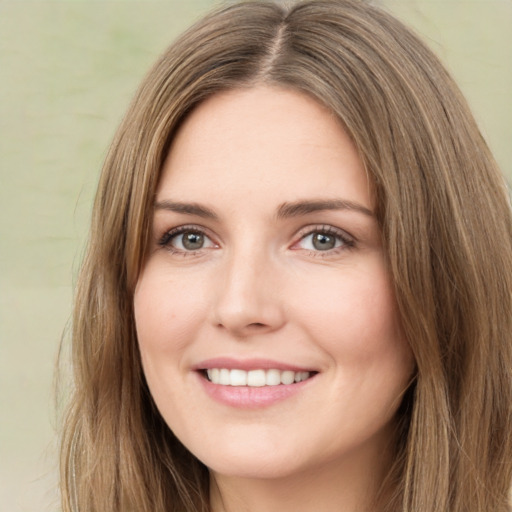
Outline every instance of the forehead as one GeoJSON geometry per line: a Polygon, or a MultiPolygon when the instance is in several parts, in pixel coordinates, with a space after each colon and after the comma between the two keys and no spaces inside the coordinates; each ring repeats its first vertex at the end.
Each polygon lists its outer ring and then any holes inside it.
{"type": "Polygon", "coordinates": [[[322,105],[306,95],[295,91],[273,87],[261,86],[252,88],[234,90],[217,94],[197,107],[185,121],[176,135],[166,159],[156,199],[164,199],[168,196],[178,200],[212,201],[215,196],[224,196],[230,191],[249,199],[263,196],[266,200],[289,201],[299,200],[311,195],[322,197],[343,195],[350,199],[357,199],[370,209],[374,205],[366,171],[354,145],[336,117],[322,105]]]}

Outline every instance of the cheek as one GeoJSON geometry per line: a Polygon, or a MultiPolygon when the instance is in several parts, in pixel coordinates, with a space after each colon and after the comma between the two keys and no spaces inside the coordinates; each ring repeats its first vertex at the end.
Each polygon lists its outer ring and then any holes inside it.
{"type": "Polygon", "coordinates": [[[380,368],[389,367],[391,371],[398,369],[410,376],[413,367],[412,354],[401,327],[391,282],[383,263],[376,261],[373,266],[366,265],[363,272],[353,268],[328,282],[320,280],[308,282],[307,293],[302,293],[301,302],[294,305],[302,310],[295,315],[300,318],[303,326],[318,343],[337,363],[354,372],[371,367],[380,368]]]}
{"type": "Polygon", "coordinates": [[[197,292],[197,288],[188,282],[184,285],[182,281],[174,278],[161,271],[150,263],[141,276],[137,284],[134,296],[134,309],[136,329],[142,355],[146,352],[178,353],[185,347],[187,335],[195,328],[199,327],[204,316],[203,300],[197,292]]]}
{"type": "Polygon", "coordinates": [[[165,342],[168,336],[169,325],[174,324],[176,312],[170,303],[164,287],[154,284],[146,272],[141,279],[139,279],[134,296],[134,312],[137,335],[142,354],[157,349],[164,350],[167,344],[165,342]]]}
{"type": "Polygon", "coordinates": [[[186,347],[183,332],[188,324],[187,315],[190,315],[190,308],[184,307],[183,302],[177,299],[178,295],[172,281],[160,272],[155,272],[150,263],[146,268],[138,281],[134,295],[134,307],[135,325],[143,370],[152,395],[163,416],[168,414],[167,407],[174,402],[173,393],[175,380],[181,373],[182,363],[182,354],[186,347]]]}

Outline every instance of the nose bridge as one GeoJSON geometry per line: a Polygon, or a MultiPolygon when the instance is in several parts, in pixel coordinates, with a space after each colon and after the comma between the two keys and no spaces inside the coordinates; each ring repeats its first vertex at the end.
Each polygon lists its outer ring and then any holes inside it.
{"type": "Polygon", "coordinates": [[[278,290],[276,266],[266,247],[256,243],[246,243],[242,245],[234,246],[223,263],[223,268],[219,275],[220,283],[214,306],[214,318],[217,326],[222,327],[238,336],[246,336],[256,332],[271,331],[280,327],[284,320],[278,290]]]}

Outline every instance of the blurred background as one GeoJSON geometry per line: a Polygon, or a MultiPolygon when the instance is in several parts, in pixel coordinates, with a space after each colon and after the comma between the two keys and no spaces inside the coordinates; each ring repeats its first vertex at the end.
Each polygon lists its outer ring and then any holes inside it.
{"type": "MultiPolygon", "coordinates": [[[[91,204],[101,165],[114,131],[137,86],[150,65],[178,33],[218,2],[211,0],[66,0],[54,1],[0,0],[0,510],[7,512],[33,512],[58,511],[57,468],[58,411],[54,391],[54,369],[61,338],[66,339],[76,275],[86,241],[91,204]]],[[[469,101],[484,134],[510,182],[512,175],[512,0],[380,0],[384,6],[414,28],[451,70],[469,101]]]]}

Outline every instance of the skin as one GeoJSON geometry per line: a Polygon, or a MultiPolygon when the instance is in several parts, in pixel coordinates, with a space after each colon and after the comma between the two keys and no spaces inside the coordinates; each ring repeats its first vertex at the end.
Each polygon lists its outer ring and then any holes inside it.
{"type": "Polygon", "coordinates": [[[377,220],[372,188],[358,153],[336,118],[318,103],[301,93],[270,87],[258,86],[219,94],[200,105],[185,121],[173,142],[157,189],[150,254],[137,283],[134,302],[136,325],[144,371],[155,402],[167,424],[190,451],[210,468],[213,511],[368,511],[392,457],[394,417],[413,370],[413,356],[402,333],[377,220]],[[204,361],[218,356],[243,361],[261,358],[318,372],[287,398],[263,406],[239,407],[219,402],[205,392],[204,377],[196,369],[204,361]],[[182,227],[200,247],[190,251],[182,232],[171,231],[182,227]],[[312,243],[324,233],[324,245],[312,243]],[[196,206],[176,208],[177,203],[196,206]]]}

